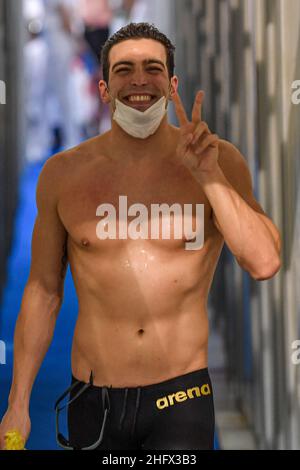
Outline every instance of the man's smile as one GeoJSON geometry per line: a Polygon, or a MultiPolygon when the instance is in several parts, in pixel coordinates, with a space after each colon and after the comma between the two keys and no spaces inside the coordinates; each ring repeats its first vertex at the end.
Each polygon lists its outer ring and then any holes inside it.
{"type": "Polygon", "coordinates": [[[156,95],[154,95],[146,93],[134,93],[136,94],[131,94],[126,96],[122,98],[122,102],[128,106],[132,107],[139,110],[143,110],[143,111],[152,106],[158,99],[156,95]]]}

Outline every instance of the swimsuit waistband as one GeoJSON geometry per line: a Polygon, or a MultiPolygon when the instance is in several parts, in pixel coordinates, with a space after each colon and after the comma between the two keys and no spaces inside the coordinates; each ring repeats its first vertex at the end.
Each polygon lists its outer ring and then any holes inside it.
{"type": "MultiPolygon", "coordinates": [[[[90,389],[100,390],[103,388],[107,388],[111,391],[120,391],[124,392],[124,390],[135,390],[139,389],[143,391],[149,391],[152,389],[156,389],[160,387],[164,387],[170,385],[176,385],[176,381],[188,380],[203,379],[207,380],[209,377],[208,367],[190,372],[186,374],[162,381],[163,382],[154,383],[149,385],[130,387],[113,387],[107,383],[102,386],[98,386],[91,383],[90,389]]],[[[84,385],[85,382],[78,380],[72,373],[72,384],[76,381],[84,385]]]]}

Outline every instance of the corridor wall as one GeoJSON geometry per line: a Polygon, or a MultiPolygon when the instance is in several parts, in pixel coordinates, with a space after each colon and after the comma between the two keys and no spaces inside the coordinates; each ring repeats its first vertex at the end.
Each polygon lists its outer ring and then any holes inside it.
{"type": "Polygon", "coordinates": [[[6,274],[6,262],[11,248],[13,224],[18,200],[18,178],[24,162],[23,156],[24,148],[24,116],[22,80],[23,35],[22,4],[19,0],[0,0],[0,72],[1,90],[0,113],[0,186],[1,190],[0,205],[0,298],[6,274]]]}
{"type": "Polygon", "coordinates": [[[300,79],[300,1],[293,0],[282,0],[176,0],[176,18],[177,72],[182,83],[180,91],[190,113],[197,89],[204,89],[206,94],[202,116],[213,132],[236,145],[246,159],[252,176],[254,194],[267,214],[278,226],[282,235],[282,268],[275,278],[258,283],[242,270],[226,247],[221,256],[221,263],[216,273],[211,298],[214,315],[222,330],[226,348],[228,381],[233,390],[237,405],[251,423],[260,449],[300,449],[300,366],[292,362],[293,342],[300,339],[299,271],[300,267],[300,198],[299,194],[300,172],[300,106],[292,103],[293,82],[300,79]]]}

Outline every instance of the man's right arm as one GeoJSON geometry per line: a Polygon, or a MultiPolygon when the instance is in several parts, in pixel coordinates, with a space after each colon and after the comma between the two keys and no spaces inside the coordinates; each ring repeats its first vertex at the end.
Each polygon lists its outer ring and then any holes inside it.
{"type": "MultiPolygon", "coordinates": [[[[30,397],[33,384],[45,355],[51,343],[57,318],[62,302],[64,281],[67,265],[67,233],[57,213],[58,190],[62,174],[62,164],[58,155],[46,161],[39,177],[36,194],[38,212],[34,227],[32,238],[30,273],[24,291],[20,310],[16,324],[14,338],[14,359],[13,378],[9,398],[9,405],[8,410],[1,423],[0,442],[0,449],[3,444],[4,433],[12,426],[21,428],[24,418],[28,414],[30,397]],[[16,416],[20,417],[21,423],[17,422],[16,416]]],[[[20,429],[26,440],[29,433],[28,426],[24,425],[24,429],[20,429]]]]}

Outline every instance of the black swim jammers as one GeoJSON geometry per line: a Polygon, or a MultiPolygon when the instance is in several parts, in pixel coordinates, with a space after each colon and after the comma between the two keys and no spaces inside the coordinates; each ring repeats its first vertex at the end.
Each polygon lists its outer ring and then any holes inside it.
{"type": "Polygon", "coordinates": [[[214,448],[214,410],[212,384],[206,368],[155,384],[140,387],[124,388],[101,387],[78,381],[72,375],[72,386],[64,393],[63,398],[69,391],[71,401],[68,407],[68,420],[69,442],[57,431],[57,437],[58,443],[66,448],[83,449],[112,450],[209,450],[214,448]]]}

